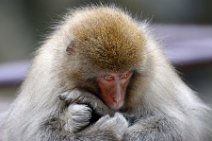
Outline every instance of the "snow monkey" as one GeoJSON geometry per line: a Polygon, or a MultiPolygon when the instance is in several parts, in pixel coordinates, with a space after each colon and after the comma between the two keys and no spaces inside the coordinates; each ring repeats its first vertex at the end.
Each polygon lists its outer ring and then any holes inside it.
{"type": "Polygon", "coordinates": [[[92,6],[75,10],[66,15],[65,19],[47,39],[43,45],[38,49],[37,54],[33,62],[29,73],[21,88],[20,93],[10,109],[5,124],[4,141],[205,141],[206,125],[203,118],[207,116],[208,108],[180,78],[161,51],[159,46],[149,33],[144,23],[140,23],[134,19],[126,12],[113,6],[92,6]]]}

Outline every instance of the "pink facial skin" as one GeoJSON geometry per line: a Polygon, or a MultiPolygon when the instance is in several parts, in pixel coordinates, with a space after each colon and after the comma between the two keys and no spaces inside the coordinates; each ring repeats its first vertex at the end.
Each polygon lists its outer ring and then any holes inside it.
{"type": "Polygon", "coordinates": [[[126,94],[126,90],[129,83],[130,79],[132,75],[132,72],[128,71],[127,72],[121,73],[108,73],[100,74],[97,78],[97,82],[99,86],[100,90],[100,96],[106,105],[110,107],[112,109],[117,110],[121,108],[124,104],[124,102],[126,94]]]}

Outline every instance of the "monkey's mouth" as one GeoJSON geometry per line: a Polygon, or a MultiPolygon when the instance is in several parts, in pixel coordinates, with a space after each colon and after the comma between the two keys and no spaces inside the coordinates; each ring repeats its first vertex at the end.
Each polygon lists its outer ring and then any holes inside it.
{"type": "Polygon", "coordinates": [[[114,110],[118,110],[122,107],[124,103],[123,100],[119,100],[121,101],[114,101],[114,103],[108,106],[110,107],[110,108],[114,110]]]}

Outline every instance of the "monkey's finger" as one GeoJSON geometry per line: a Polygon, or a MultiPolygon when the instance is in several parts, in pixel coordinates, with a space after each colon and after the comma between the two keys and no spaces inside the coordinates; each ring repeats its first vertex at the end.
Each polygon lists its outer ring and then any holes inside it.
{"type": "Polygon", "coordinates": [[[119,134],[117,135],[120,135],[120,137],[124,134],[127,129],[129,125],[128,121],[127,121],[123,115],[119,113],[116,113],[114,117],[116,121],[116,122],[115,126],[116,124],[115,128],[118,129],[115,131],[119,134]]]}
{"type": "Polygon", "coordinates": [[[60,100],[64,101],[68,101],[74,99],[70,97],[68,92],[64,92],[66,93],[63,93],[58,96],[60,100]]]}
{"type": "Polygon", "coordinates": [[[67,104],[79,103],[80,99],[80,97],[79,96],[75,98],[70,98],[66,96],[68,95],[63,94],[58,96],[60,100],[65,102],[67,104]]]}
{"type": "Polygon", "coordinates": [[[117,125],[121,125],[123,127],[128,127],[128,122],[125,117],[121,114],[119,113],[115,113],[114,118],[115,116],[117,125]]]}
{"type": "Polygon", "coordinates": [[[80,96],[75,99],[71,99],[70,102],[69,100],[70,104],[76,103],[79,103],[80,100],[80,96]]]}
{"type": "Polygon", "coordinates": [[[102,124],[104,124],[108,119],[109,121],[110,117],[109,115],[106,115],[102,117],[96,122],[95,126],[96,125],[98,127],[102,126],[102,124]]]}
{"type": "Polygon", "coordinates": [[[109,118],[108,118],[105,120],[104,121],[100,126],[100,128],[109,128],[118,130],[115,132],[121,133],[125,131],[128,127],[128,123],[127,121],[124,117],[124,116],[119,113],[117,113],[113,116],[115,117],[109,118]]]}
{"type": "Polygon", "coordinates": [[[58,97],[60,100],[65,101],[66,97],[63,95],[59,95],[58,97]]]}

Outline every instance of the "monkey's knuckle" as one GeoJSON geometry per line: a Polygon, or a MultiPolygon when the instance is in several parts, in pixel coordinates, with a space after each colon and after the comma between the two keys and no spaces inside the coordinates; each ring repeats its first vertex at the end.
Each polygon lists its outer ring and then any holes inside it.
{"type": "Polygon", "coordinates": [[[74,97],[79,97],[81,94],[80,90],[76,89],[74,90],[73,90],[69,93],[74,97]]]}
{"type": "Polygon", "coordinates": [[[92,119],[91,118],[91,112],[82,112],[78,114],[78,117],[81,117],[81,119],[88,120],[92,119]]]}
{"type": "Polygon", "coordinates": [[[73,91],[68,91],[63,93],[60,95],[59,96],[60,100],[67,101],[65,102],[69,101],[70,102],[75,100],[79,98],[80,97],[80,93],[79,90],[71,90],[73,91]]]}
{"type": "Polygon", "coordinates": [[[79,119],[77,118],[82,119],[90,119],[91,117],[92,109],[85,105],[73,104],[75,105],[70,106],[69,110],[71,114],[73,119],[79,119]]]}
{"type": "Polygon", "coordinates": [[[88,109],[86,106],[87,105],[75,104],[71,104],[68,108],[69,111],[75,111],[73,112],[78,111],[79,112],[80,111],[88,109]]]}
{"type": "Polygon", "coordinates": [[[102,117],[96,122],[95,126],[96,125],[98,127],[99,127],[103,124],[110,118],[109,115],[106,115],[102,117]]]}
{"type": "Polygon", "coordinates": [[[115,114],[115,116],[114,117],[110,117],[108,118],[103,122],[102,123],[100,126],[101,129],[109,129],[115,133],[115,134],[119,135],[123,133],[127,130],[128,126],[128,123],[126,119],[120,114],[115,114]]]}
{"type": "Polygon", "coordinates": [[[115,116],[116,124],[123,127],[128,127],[128,123],[124,116],[119,113],[116,113],[115,116]]]}
{"type": "Polygon", "coordinates": [[[79,124],[79,123],[84,125],[85,124],[89,123],[89,121],[91,117],[86,116],[88,117],[82,116],[72,116],[72,121],[79,124]]]}
{"type": "Polygon", "coordinates": [[[91,113],[92,111],[92,109],[86,105],[80,105],[81,107],[81,112],[84,112],[89,113],[87,112],[91,113]]]}

